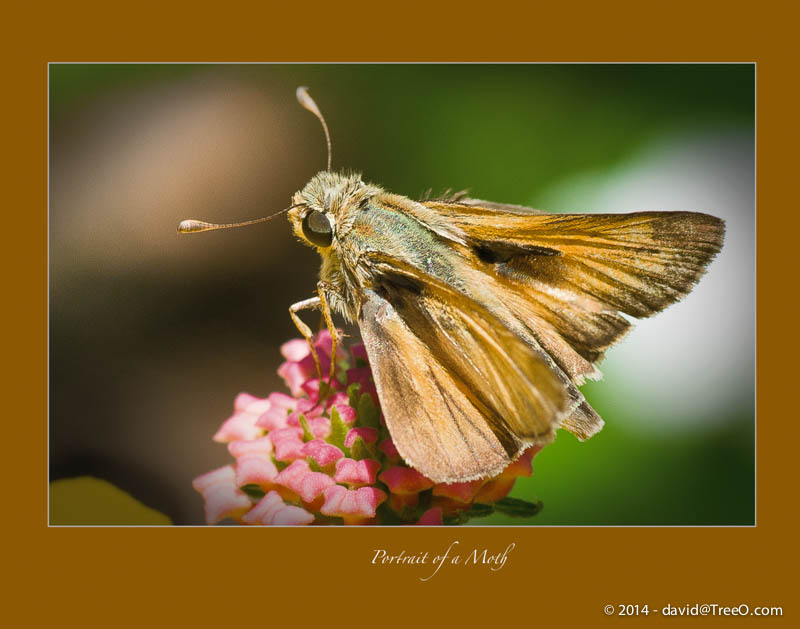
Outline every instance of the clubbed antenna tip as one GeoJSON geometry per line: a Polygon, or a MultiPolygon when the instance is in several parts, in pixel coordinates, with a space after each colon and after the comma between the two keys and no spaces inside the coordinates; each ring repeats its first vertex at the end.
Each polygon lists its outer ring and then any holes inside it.
{"type": "Polygon", "coordinates": [[[325,134],[327,146],[327,170],[331,171],[331,158],[332,154],[331,143],[328,127],[320,110],[315,102],[308,93],[308,87],[302,86],[297,88],[296,95],[298,102],[306,109],[315,115],[321,122],[325,134]]]}

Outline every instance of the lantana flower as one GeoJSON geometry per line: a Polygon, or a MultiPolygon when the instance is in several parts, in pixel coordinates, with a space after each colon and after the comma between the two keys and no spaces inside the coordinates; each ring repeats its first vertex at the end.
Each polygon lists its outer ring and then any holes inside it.
{"type": "Polygon", "coordinates": [[[402,460],[384,423],[364,346],[356,343],[347,352],[340,347],[332,357],[332,337],[327,330],[320,333],[314,342],[322,373],[327,375],[333,360],[335,377],[321,382],[308,343],[302,339],[291,339],[280,348],[285,361],[277,368],[291,394],[275,392],[262,399],[243,392],[236,397],[233,414],[225,420],[212,439],[226,444],[235,462],[195,478],[193,486],[204,498],[207,524],[214,524],[230,518],[241,524],[282,525],[321,524],[405,524],[433,525],[456,524],[497,511],[512,515],[532,516],[541,505],[507,497],[518,477],[532,475],[532,459],[541,447],[531,447],[494,478],[458,483],[434,483],[402,460]]]}

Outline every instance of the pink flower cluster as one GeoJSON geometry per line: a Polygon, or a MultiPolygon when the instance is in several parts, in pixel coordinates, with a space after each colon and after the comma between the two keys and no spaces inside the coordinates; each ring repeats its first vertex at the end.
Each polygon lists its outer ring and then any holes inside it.
{"type": "Polygon", "coordinates": [[[437,525],[467,521],[468,517],[490,513],[493,505],[505,504],[507,512],[519,511],[520,502],[506,497],[518,477],[532,475],[532,459],[539,449],[533,446],[495,478],[462,483],[436,484],[403,462],[395,447],[379,411],[379,403],[363,344],[350,347],[350,358],[340,347],[335,358],[331,357],[332,343],[330,333],[323,330],[314,343],[324,375],[328,373],[331,360],[335,361],[336,376],[331,384],[320,382],[308,344],[302,338],[289,341],[280,348],[286,361],[278,368],[292,395],[276,392],[263,399],[242,392],[235,400],[234,411],[212,438],[227,445],[236,462],[196,477],[192,486],[204,496],[206,520],[211,525],[229,517],[243,524],[280,525],[321,524],[408,524],[437,525]]]}

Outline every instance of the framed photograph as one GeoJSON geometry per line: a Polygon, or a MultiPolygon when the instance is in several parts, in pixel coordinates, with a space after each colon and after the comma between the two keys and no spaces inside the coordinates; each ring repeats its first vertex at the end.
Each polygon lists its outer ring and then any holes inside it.
{"type": "Polygon", "coordinates": [[[9,7],[5,90],[7,427],[6,470],[8,609],[35,626],[183,625],[488,625],[619,626],[628,617],[688,617],[688,624],[733,623],[729,616],[790,618],[798,559],[791,490],[797,426],[790,409],[790,238],[796,231],[793,60],[794,20],[773,6],[740,10],[708,2],[653,8],[635,4],[470,8],[437,4],[304,6],[285,4],[91,6],[80,3],[9,7]]]}
{"type": "Polygon", "coordinates": [[[552,526],[754,526],[755,522],[755,63],[522,64],[225,64],[51,63],[49,67],[49,456],[51,525],[234,524],[552,526]],[[240,222],[259,223],[214,233],[191,233],[240,222]]]}

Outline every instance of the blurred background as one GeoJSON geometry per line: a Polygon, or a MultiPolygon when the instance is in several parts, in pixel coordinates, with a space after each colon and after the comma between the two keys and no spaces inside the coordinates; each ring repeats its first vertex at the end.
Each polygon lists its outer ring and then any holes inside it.
{"type": "MultiPolygon", "coordinates": [[[[418,199],[426,190],[469,189],[472,196],[559,212],[701,210],[727,220],[726,245],[692,294],[656,317],[640,323],[600,366],[606,378],[582,389],[607,424],[597,436],[582,444],[564,431],[534,460],[535,476],[520,480],[511,496],[543,500],[544,510],[527,524],[753,524],[755,519],[754,300],[754,65],[50,65],[50,479],[89,475],[107,480],[179,524],[203,524],[203,499],[190,487],[193,477],[231,461],[225,446],[210,440],[241,390],[260,396],[285,388],[275,371],[282,360],[278,347],[297,333],[287,314],[288,305],[313,295],[319,263],[316,253],[295,241],[285,219],[236,230],[179,236],[175,227],[185,217],[227,223],[263,216],[288,206],[292,194],[326,164],[321,125],[295,102],[295,87],[308,84],[332,131],[334,169],[349,168],[394,192],[418,199]]],[[[522,524],[495,514],[473,524],[522,524]]]]}

